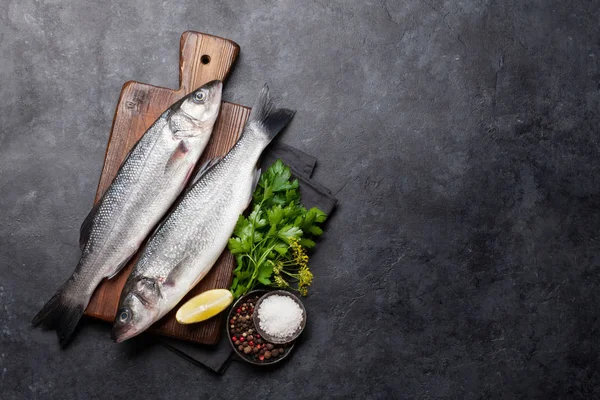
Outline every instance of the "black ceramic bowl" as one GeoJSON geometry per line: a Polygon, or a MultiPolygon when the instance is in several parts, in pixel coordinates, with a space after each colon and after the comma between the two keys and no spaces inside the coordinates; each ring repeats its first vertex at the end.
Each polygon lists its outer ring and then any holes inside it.
{"type": "Polygon", "coordinates": [[[242,352],[238,350],[238,349],[232,340],[232,336],[229,331],[229,322],[232,318],[237,308],[248,299],[257,296],[261,297],[270,291],[267,290],[255,290],[239,298],[233,305],[229,311],[226,323],[226,332],[228,339],[227,339],[235,354],[242,360],[250,364],[261,366],[266,366],[278,363],[285,359],[290,355],[295,343],[288,343],[286,346],[286,350],[284,355],[279,357],[261,361],[255,361],[249,358],[242,352]]]}
{"type": "Polygon", "coordinates": [[[305,328],[307,316],[305,308],[301,300],[296,296],[288,291],[280,290],[275,290],[267,293],[260,297],[255,306],[255,310],[258,311],[261,303],[268,297],[276,295],[288,297],[298,305],[302,311],[302,322],[296,331],[288,337],[280,338],[270,335],[261,328],[259,323],[260,321],[258,313],[256,311],[253,315],[254,324],[258,333],[270,343],[281,344],[289,343],[297,339],[305,328]]]}

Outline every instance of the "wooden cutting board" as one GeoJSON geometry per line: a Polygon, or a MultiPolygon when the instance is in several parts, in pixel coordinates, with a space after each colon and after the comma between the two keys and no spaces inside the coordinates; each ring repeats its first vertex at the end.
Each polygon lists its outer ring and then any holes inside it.
{"type": "MultiPolygon", "coordinates": [[[[132,81],[125,83],[120,95],[106,152],[103,168],[96,195],[95,202],[99,200],[114,178],[121,164],[130,150],[148,128],[170,105],[203,84],[215,79],[224,80],[228,75],[239,53],[239,45],[229,40],[196,32],[184,32],[180,41],[180,89],[174,90],[132,81]]],[[[220,113],[209,142],[198,165],[202,165],[204,161],[226,153],[237,141],[251,109],[223,101],[220,113]]],[[[151,327],[149,331],[162,335],[205,344],[216,344],[222,330],[223,314],[202,323],[190,325],[179,325],[173,317],[177,308],[151,327]]],[[[113,323],[116,314],[120,294],[136,260],[137,256],[116,276],[110,280],[104,280],[96,290],[86,311],[86,315],[113,323]]],[[[206,290],[217,288],[226,288],[230,287],[234,260],[233,256],[226,249],[210,272],[186,297],[182,302],[206,290]]]]}

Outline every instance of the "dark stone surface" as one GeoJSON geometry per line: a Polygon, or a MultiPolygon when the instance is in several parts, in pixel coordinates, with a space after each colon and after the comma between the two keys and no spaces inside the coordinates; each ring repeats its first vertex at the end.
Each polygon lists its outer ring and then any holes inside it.
{"type": "Polygon", "coordinates": [[[211,1],[125,2],[4,0],[0,6],[0,382],[2,399],[41,398],[355,398],[475,399],[480,398],[599,398],[600,260],[600,150],[598,132],[600,121],[600,2],[590,0],[474,1],[409,0],[405,1],[211,1]],[[312,261],[316,278],[306,305],[310,317],[305,340],[288,364],[268,373],[235,363],[223,377],[216,376],[140,339],[120,346],[110,342],[108,325],[86,321],[69,349],[59,350],[55,334],[31,328],[30,319],[73,269],[78,258],[78,229],[92,203],[119,89],[129,79],[165,86],[177,86],[179,36],[188,28],[237,40],[243,50],[223,98],[249,105],[265,80],[285,105],[299,110],[282,140],[319,158],[316,178],[337,193],[340,204],[312,261]]]}

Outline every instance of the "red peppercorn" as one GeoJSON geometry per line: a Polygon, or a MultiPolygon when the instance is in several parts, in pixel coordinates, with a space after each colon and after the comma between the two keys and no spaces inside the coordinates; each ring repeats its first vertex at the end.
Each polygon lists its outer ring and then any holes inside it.
{"type": "Polygon", "coordinates": [[[260,336],[261,335],[257,334],[255,335],[257,339],[260,339],[260,336]]]}
{"type": "Polygon", "coordinates": [[[244,337],[240,337],[239,339],[242,343],[245,339],[244,337]]]}
{"type": "Polygon", "coordinates": [[[258,344],[257,343],[256,348],[260,349],[262,347],[260,346],[262,345],[258,344]]]}
{"type": "Polygon", "coordinates": [[[259,357],[259,358],[261,361],[264,360],[264,356],[262,355],[260,356],[259,357]]]}
{"type": "Polygon", "coordinates": [[[234,342],[237,340],[236,336],[233,336],[232,339],[234,342]]]}
{"type": "Polygon", "coordinates": [[[239,307],[236,311],[237,313],[241,313],[241,309],[239,307]]]}
{"type": "Polygon", "coordinates": [[[250,346],[254,346],[254,342],[252,341],[250,341],[249,344],[250,346]]]}

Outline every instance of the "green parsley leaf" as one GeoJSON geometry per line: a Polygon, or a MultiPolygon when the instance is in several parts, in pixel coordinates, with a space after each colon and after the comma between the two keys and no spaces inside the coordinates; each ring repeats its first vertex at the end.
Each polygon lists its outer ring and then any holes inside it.
{"type": "Polygon", "coordinates": [[[298,238],[302,235],[302,231],[299,227],[291,225],[287,225],[280,229],[278,233],[278,237],[289,243],[290,238],[298,238]]]}
{"type": "Polygon", "coordinates": [[[280,205],[277,205],[270,210],[267,211],[267,212],[269,224],[272,226],[276,226],[282,220],[284,215],[283,210],[280,205]]]}
{"type": "Polygon", "coordinates": [[[273,267],[271,263],[264,263],[259,267],[257,280],[261,283],[265,285],[267,285],[271,284],[271,282],[269,278],[272,274],[273,272],[273,267]]]}
{"type": "Polygon", "coordinates": [[[241,239],[238,237],[233,237],[235,238],[230,238],[228,242],[228,247],[232,254],[239,254],[245,252],[241,239]]]}
{"type": "Polygon", "coordinates": [[[281,255],[284,255],[288,252],[289,246],[284,243],[279,242],[273,247],[273,251],[274,250],[281,255]]]}
{"type": "Polygon", "coordinates": [[[313,248],[316,244],[314,241],[306,238],[304,238],[299,241],[300,245],[301,245],[307,248],[313,248]]]}

